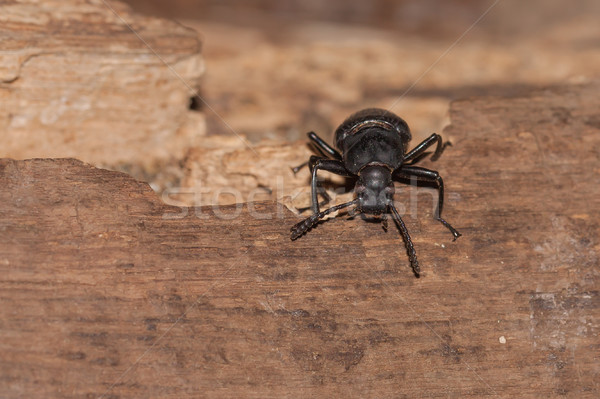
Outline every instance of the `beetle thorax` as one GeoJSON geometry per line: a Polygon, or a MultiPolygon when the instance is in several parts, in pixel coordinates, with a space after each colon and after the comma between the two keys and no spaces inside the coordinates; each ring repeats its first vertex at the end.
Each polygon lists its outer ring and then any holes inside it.
{"type": "Polygon", "coordinates": [[[391,172],[388,167],[381,165],[366,165],[360,172],[355,188],[355,192],[359,201],[357,206],[363,213],[374,214],[380,214],[386,212],[389,205],[393,202],[394,188],[391,172]]]}

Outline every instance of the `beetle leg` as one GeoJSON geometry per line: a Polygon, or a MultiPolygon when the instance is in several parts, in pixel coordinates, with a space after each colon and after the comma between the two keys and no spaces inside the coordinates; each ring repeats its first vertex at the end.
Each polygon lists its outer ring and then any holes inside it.
{"type": "MultiPolygon", "coordinates": [[[[291,168],[294,174],[297,174],[300,170],[306,166],[307,166],[311,167],[311,173],[312,173],[311,161],[309,160],[295,167],[291,168]]],[[[320,156],[316,156],[312,155],[310,159],[317,158],[317,159],[321,158],[326,159],[330,159],[328,155],[320,148],[315,146],[316,151],[322,155],[320,156]]]]}
{"type": "Polygon", "coordinates": [[[408,177],[413,176],[423,181],[431,182],[436,184],[439,192],[438,199],[438,204],[434,216],[435,219],[442,223],[445,227],[449,229],[453,236],[453,240],[455,240],[462,235],[440,216],[443,208],[444,190],[444,186],[442,178],[437,171],[430,170],[422,167],[414,166],[404,166],[399,170],[399,174],[408,177]]]}
{"type": "Polygon", "coordinates": [[[332,207],[322,212],[315,213],[306,219],[298,223],[291,228],[291,239],[294,240],[302,235],[316,224],[322,219],[329,214],[333,212],[352,205],[357,203],[359,199],[354,199],[354,200],[338,205],[332,207]]]}
{"type": "Polygon", "coordinates": [[[294,175],[298,173],[301,169],[308,165],[308,161],[306,161],[299,165],[291,168],[294,174],[294,175]]]}
{"type": "MultiPolygon", "coordinates": [[[[317,180],[318,192],[323,197],[323,201],[319,203],[319,206],[323,206],[327,204],[331,201],[331,198],[327,192],[322,186],[320,182],[320,181],[317,180]]],[[[308,162],[308,165],[310,170],[311,176],[313,172],[313,170],[318,160],[323,159],[316,156],[311,156],[308,162]]]]}
{"type": "MultiPolygon", "coordinates": [[[[327,204],[331,201],[331,198],[327,192],[322,186],[319,181],[317,181],[318,190],[318,194],[321,194],[324,200],[319,203],[319,206],[323,206],[327,204]]],[[[310,160],[306,162],[299,166],[299,168],[304,167],[302,166],[308,165],[312,176],[312,171],[317,160],[324,159],[316,156],[311,156],[310,160]]],[[[303,208],[297,208],[298,212],[302,213],[313,207],[311,206],[303,208]]]]}
{"type": "Polygon", "coordinates": [[[436,133],[434,133],[419,144],[413,149],[405,155],[404,160],[405,163],[412,161],[417,162],[421,157],[426,155],[425,152],[428,148],[437,143],[436,149],[431,159],[432,161],[436,161],[441,155],[443,151],[447,146],[452,144],[449,142],[443,143],[442,137],[436,133]]]}
{"type": "Polygon", "coordinates": [[[342,155],[335,149],[329,145],[314,132],[310,131],[312,132],[307,133],[308,138],[312,141],[315,146],[324,156],[338,160],[342,160],[342,155]]]}
{"type": "MultiPolygon", "coordinates": [[[[329,145],[321,138],[314,132],[310,131],[312,132],[307,133],[308,138],[310,139],[314,147],[324,158],[328,159],[332,158],[338,160],[342,160],[342,155],[335,149],[329,145]]],[[[295,175],[299,171],[305,166],[309,165],[309,162],[305,162],[291,169],[295,175]]]]}
{"type": "MultiPolygon", "coordinates": [[[[308,165],[312,176],[312,171],[317,160],[322,159],[328,159],[312,155],[309,161],[305,162],[297,167],[291,169],[295,173],[303,167],[308,165]]],[[[318,192],[319,195],[320,193],[324,200],[319,203],[320,206],[323,206],[330,202],[331,198],[325,189],[321,185],[317,180],[318,192]]],[[[304,208],[296,208],[301,214],[307,210],[312,208],[311,206],[304,208]]]]}
{"type": "Polygon", "coordinates": [[[392,216],[399,228],[403,238],[413,271],[418,278],[420,275],[420,269],[417,258],[415,249],[408,231],[403,221],[398,212],[393,204],[389,206],[392,212],[392,216]]]}
{"type": "Polygon", "coordinates": [[[347,171],[342,161],[320,158],[313,156],[309,162],[309,167],[311,167],[312,177],[311,183],[312,205],[313,214],[318,214],[320,210],[317,196],[320,185],[318,184],[317,173],[319,169],[327,171],[339,175],[348,177],[353,175],[347,171]]]}

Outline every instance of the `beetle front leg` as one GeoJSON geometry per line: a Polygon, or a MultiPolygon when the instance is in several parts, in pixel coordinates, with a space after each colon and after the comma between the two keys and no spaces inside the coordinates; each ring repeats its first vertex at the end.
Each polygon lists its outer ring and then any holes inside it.
{"type": "MultiPolygon", "coordinates": [[[[331,201],[331,198],[327,192],[322,186],[318,180],[317,182],[317,193],[320,193],[323,198],[323,201],[319,203],[319,206],[323,206],[327,204],[331,201]]],[[[314,155],[304,164],[308,165],[312,177],[313,170],[315,165],[317,161],[324,158],[319,157],[314,155]]],[[[302,213],[308,209],[312,209],[312,206],[305,208],[298,208],[298,212],[302,213]]]]}
{"type": "Polygon", "coordinates": [[[291,228],[291,241],[296,239],[305,233],[322,219],[329,214],[333,212],[352,205],[356,204],[359,200],[357,199],[352,200],[352,201],[334,206],[322,212],[316,213],[304,220],[298,223],[291,228]]]}
{"type": "Polygon", "coordinates": [[[444,193],[444,184],[442,178],[437,171],[435,171],[416,166],[403,166],[399,172],[400,175],[409,177],[413,176],[424,181],[435,183],[438,189],[438,204],[434,216],[434,218],[440,222],[449,229],[453,236],[453,240],[455,240],[462,235],[441,217],[443,207],[444,193]]]}
{"type": "Polygon", "coordinates": [[[393,204],[389,207],[392,212],[392,216],[400,230],[402,236],[404,241],[407,252],[408,253],[411,266],[416,277],[420,277],[420,270],[415,249],[409,233],[402,219],[394,205],[393,204]]]}
{"type": "Polygon", "coordinates": [[[348,177],[353,175],[347,171],[342,161],[315,157],[311,157],[309,164],[312,170],[311,188],[312,208],[314,214],[320,213],[318,199],[318,182],[317,173],[320,169],[339,175],[348,177]]]}

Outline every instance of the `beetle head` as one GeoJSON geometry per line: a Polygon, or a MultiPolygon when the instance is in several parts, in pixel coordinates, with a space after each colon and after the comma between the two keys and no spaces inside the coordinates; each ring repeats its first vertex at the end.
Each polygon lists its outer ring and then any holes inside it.
{"type": "Polygon", "coordinates": [[[355,191],[357,195],[358,203],[357,208],[364,213],[377,215],[386,212],[389,205],[393,203],[394,187],[391,172],[387,167],[378,165],[368,165],[360,171],[358,180],[355,187],[355,191]]]}

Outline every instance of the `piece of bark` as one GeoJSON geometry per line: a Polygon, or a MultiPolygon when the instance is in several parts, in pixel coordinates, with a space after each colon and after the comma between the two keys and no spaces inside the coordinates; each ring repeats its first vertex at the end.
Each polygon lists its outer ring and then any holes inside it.
{"type": "MultiPolygon", "coordinates": [[[[169,190],[162,196],[168,203],[192,205],[230,204],[266,200],[273,200],[285,203],[291,208],[302,208],[310,205],[310,176],[309,167],[304,167],[294,174],[292,168],[305,162],[314,154],[306,141],[288,143],[264,141],[256,145],[248,146],[236,137],[228,136],[210,136],[205,139],[201,145],[190,150],[184,162],[184,177],[180,188],[169,190]]],[[[343,179],[329,176],[328,181],[343,182],[343,179]]],[[[331,195],[335,198],[335,193],[330,191],[331,195]]]]}
{"type": "Polygon", "coordinates": [[[46,157],[75,157],[101,165],[133,164],[148,168],[166,160],[182,158],[188,147],[195,145],[204,132],[203,119],[189,109],[189,101],[198,87],[203,65],[197,32],[170,21],[136,15],[125,5],[117,1],[89,1],[77,0],[45,1],[18,0],[0,3],[0,130],[2,137],[0,156],[15,158],[46,157]]]}
{"type": "MultiPolygon", "coordinates": [[[[515,29],[497,29],[502,34],[490,36],[483,34],[482,29],[489,26],[489,18],[501,11],[510,15],[510,8],[495,7],[477,27],[477,33],[464,38],[448,52],[450,44],[463,33],[466,26],[454,19],[458,33],[448,35],[442,41],[427,39],[426,31],[416,36],[391,31],[344,24],[291,22],[276,28],[268,26],[281,21],[272,16],[252,27],[244,24],[220,24],[206,17],[195,20],[188,14],[185,24],[202,32],[206,45],[203,51],[210,64],[207,78],[203,83],[203,97],[220,115],[207,114],[208,131],[231,135],[230,128],[256,142],[266,139],[304,140],[306,131],[314,130],[329,141],[336,126],[351,113],[363,108],[376,106],[389,109],[407,120],[415,139],[423,139],[433,132],[438,132],[449,123],[445,114],[450,100],[472,96],[511,95],[527,92],[536,87],[554,85],[558,82],[580,83],[598,76],[600,68],[600,54],[596,39],[600,34],[600,24],[596,23],[596,13],[586,13],[577,19],[562,17],[551,25],[545,18],[543,30],[535,29],[529,34],[506,35],[508,31],[515,33],[515,29]]],[[[525,16],[518,10],[502,22],[512,25],[525,16]]],[[[221,6],[216,3],[202,10],[208,13],[221,6]]],[[[236,8],[232,6],[228,15],[235,14],[236,8]]],[[[483,11],[479,2],[475,8],[483,11]]],[[[425,11],[420,17],[428,18],[425,11]]],[[[251,20],[256,14],[246,17],[251,20]]],[[[533,24],[522,25],[530,28],[533,24]]]]}
{"type": "Polygon", "coordinates": [[[453,244],[449,231],[432,219],[431,190],[419,189],[416,203],[407,189],[397,193],[397,201],[406,203],[405,221],[413,237],[423,272],[419,280],[411,274],[403,243],[393,225],[386,234],[378,224],[341,218],[323,223],[296,241],[289,241],[289,228],[300,219],[273,202],[215,208],[181,209],[163,205],[146,185],[123,174],[101,170],[73,160],[0,161],[0,372],[3,397],[248,397],[442,397],[598,398],[600,309],[598,265],[600,214],[598,159],[600,152],[599,84],[535,92],[520,98],[489,98],[454,102],[451,107],[452,124],[443,133],[454,141],[436,164],[424,159],[421,165],[439,170],[447,186],[444,216],[464,234],[453,244]]]}

